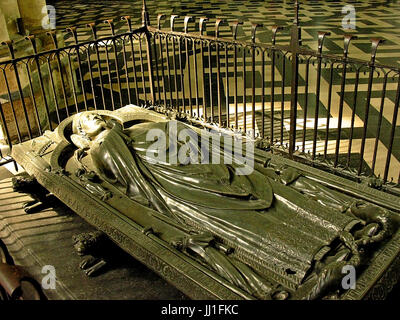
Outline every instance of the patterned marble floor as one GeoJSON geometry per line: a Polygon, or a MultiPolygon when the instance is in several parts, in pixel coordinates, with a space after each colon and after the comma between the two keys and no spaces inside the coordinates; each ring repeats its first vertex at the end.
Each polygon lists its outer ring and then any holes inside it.
{"type": "MultiPolygon", "coordinates": [[[[330,31],[331,35],[325,40],[324,52],[342,55],[343,51],[343,36],[345,32],[357,35],[359,39],[352,41],[349,57],[370,60],[370,37],[384,38],[387,42],[378,49],[377,61],[383,64],[397,65],[400,61],[400,45],[399,36],[400,22],[396,21],[400,13],[400,4],[396,1],[352,1],[356,14],[356,30],[343,30],[342,21],[345,16],[342,12],[343,7],[350,3],[344,1],[301,1],[300,19],[302,28],[303,45],[317,49],[317,31],[330,31]]],[[[213,36],[215,18],[225,18],[229,23],[238,20],[246,22],[239,30],[238,39],[249,40],[251,32],[251,22],[261,23],[265,26],[257,31],[257,41],[270,43],[271,37],[270,26],[277,24],[288,27],[293,19],[293,1],[230,1],[226,0],[192,1],[161,1],[147,0],[152,25],[158,13],[175,14],[182,16],[176,20],[176,30],[183,30],[183,15],[191,15],[195,17],[207,16],[210,20],[206,33],[213,36]]],[[[117,29],[121,27],[120,16],[131,15],[134,25],[139,25],[141,18],[141,1],[117,1],[113,0],[97,1],[72,0],[55,2],[57,13],[57,29],[63,29],[72,25],[78,26],[80,40],[91,39],[91,32],[85,27],[86,23],[97,21],[99,28],[99,35],[109,35],[109,29],[102,21],[111,18],[115,20],[117,29]]],[[[329,68],[324,67],[322,73],[322,94],[318,122],[319,134],[317,152],[324,152],[323,134],[329,117],[331,129],[327,146],[327,155],[335,153],[338,122],[337,117],[339,112],[340,72],[335,73],[335,79],[332,97],[332,107],[327,118],[329,68]]],[[[383,173],[388,145],[390,126],[392,119],[397,82],[389,81],[387,85],[387,94],[378,144],[378,151],[375,170],[378,175],[383,173]]],[[[367,134],[365,160],[367,166],[371,166],[378,120],[381,101],[379,94],[382,90],[382,78],[374,83],[370,111],[370,125],[367,134]]],[[[346,95],[344,103],[342,130],[342,142],[338,148],[345,159],[348,152],[350,121],[353,110],[351,99],[353,87],[349,85],[345,89],[346,95]]],[[[354,140],[352,147],[352,156],[356,157],[360,149],[364,115],[362,108],[357,108],[355,114],[354,140]]],[[[397,129],[389,178],[398,179],[400,164],[400,133],[397,129]]],[[[300,80],[299,94],[298,135],[302,134],[305,100],[305,87],[300,80]]],[[[314,127],[315,94],[309,89],[308,111],[305,117],[307,129],[314,127]]],[[[366,100],[368,74],[360,73],[359,100],[366,100]]],[[[289,103],[284,102],[284,132],[287,136],[289,103]]],[[[287,27],[278,38],[277,43],[288,43],[290,37],[287,27]]],[[[231,29],[226,23],[221,26],[221,37],[231,38],[231,29]]],[[[256,96],[261,94],[261,72],[259,67],[257,73],[256,96]]],[[[315,66],[311,66],[310,88],[314,88],[316,80],[315,66]]],[[[312,147],[311,137],[306,135],[305,152],[312,147]]],[[[300,78],[305,79],[305,68],[303,64],[300,68],[300,78]]],[[[191,24],[189,31],[198,31],[198,18],[195,25],[191,24]]],[[[355,72],[350,72],[348,76],[354,84],[355,72]]],[[[280,119],[281,111],[276,110],[273,117],[280,119]]],[[[162,28],[169,28],[169,21],[164,20],[162,28]]],[[[268,91],[268,82],[266,82],[266,100],[270,99],[268,91]]],[[[102,57],[101,68],[105,68],[106,60],[102,57]]],[[[290,94],[290,86],[285,86],[286,95],[290,94]]],[[[256,105],[257,112],[262,109],[259,101],[256,105]]],[[[265,124],[265,132],[269,131],[268,120],[265,124]]],[[[260,127],[261,123],[257,120],[257,130],[261,131],[260,127]]],[[[239,82],[244,73],[238,72],[239,82]]],[[[243,116],[238,121],[243,127],[243,116]]],[[[118,90],[113,82],[113,91],[118,90]]],[[[266,112],[271,107],[266,103],[266,112]]],[[[267,68],[266,80],[270,76],[267,68]]],[[[238,94],[242,95],[243,91],[239,88],[238,94]]],[[[248,114],[246,122],[250,121],[250,114],[248,114]]],[[[297,143],[302,149],[302,142],[297,143]]],[[[71,37],[66,36],[67,43],[71,37]]],[[[247,79],[252,75],[246,73],[247,79]]],[[[400,126],[400,118],[396,124],[400,126]]],[[[277,95],[281,94],[278,88],[277,95]]],[[[277,73],[278,80],[281,75],[277,73]]],[[[226,59],[222,54],[221,59],[226,59]]]]}
{"type": "MultiPolygon", "coordinates": [[[[342,21],[346,14],[342,14],[342,10],[346,5],[353,4],[356,15],[356,31],[345,30],[348,34],[350,32],[358,35],[359,39],[354,41],[350,52],[350,56],[369,60],[370,52],[369,38],[376,37],[385,39],[386,43],[379,51],[378,58],[379,62],[395,64],[400,62],[400,54],[396,54],[400,48],[399,34],[400,24],[396,19],[400,14],[400,2],[371,0],[363,1],[313,1],[301,1],[300,21],[303,28],[303,44],[312,48],[316,49],[317,45],[316,37],[317,31],[330,31],[331,35],[326,42],[327,51],[334,53],[342,53],[342,43],[344,31],[342,27],[342,21]]],[[[204,1],[194,0],[146,0],[151,21],[155,25],[157,13],[163,13],[167,15],[176,14],[181,16],[190,15],[195,17],[206,16],[210,18],[210,23],[214,22],[216,18],[223,18],[230,22],[237,20],[245,22],[244,27],[239,30],[239,38],[250,39],[251,23],[263,23],[264,27],[256,34],[260,42],[271,42],[270,26],[275,25],[289,26],[293,20],[293,1],[237,0],[210,0],[204,1]]],[[[141,19],[141,0],[106,0],[102,1],[86,0],[57,0],[55,4],[57,16],[57,28],[62,29],[68,26],[75,25],[84,28],[87,23],[95,21],[101,26],[103,20],[112,18],[117,22],[121,16],[130,15],[134,24],[139,26],[141,19]]],[[[221,36],[231,36],[231,31],[227,26],[223,26],[221,36]]],[[[289,38],[287,29],[277,41],[287,42],[289,38]]],[[[183,29],[183,19],[177,19],[176,27],[179,31],[183,29]]],[[[165,20],[163,27],[168,28],[170,22],[165,20]]],[[[213,28],[209,28],[208,33],[213,36],[213,28]]]]}

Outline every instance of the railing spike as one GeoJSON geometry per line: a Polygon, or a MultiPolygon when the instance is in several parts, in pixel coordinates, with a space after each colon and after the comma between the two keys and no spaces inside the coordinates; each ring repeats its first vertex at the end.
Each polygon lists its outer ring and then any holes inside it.
{"type": "Polygon", "coordinates": [[[25,40],[30,41],[31,44],[35,55],[36,53],[37,55],[37,52],[36,39],[34,35],[29,35],[31,36],[27,36],[26,35],[25,40]]]}
{"type": "Polygon", "coordinates": [[[221,23],[226,22],[226,20],[224,19],[216,19],[215,28],[215,37],[218,38],[219,36],[219,28],[221,23]]]}
{"type": "Polygon", "coordinates": [[[200,35],[203,35],[203,33],[205,30],[205,26],[206,26],[205,22],[209,20],[208,19],[207,17],[200,17],[199,28],[200,35]]]}
{"type": "Polygon", "coordinates": [[[97,34],[96,23],[94,22],[87,24],[87,28],[88,27],[91,29],[94,40],[97,40],[97,34]]]}
{"type": "Polygon", "coordinates": [[[243,25],[243,22],[241,21],[236,21],[234,22],[233,23],[233,39],[236,40],[237,40],[237,33],[238,27],[239,25],[243,25]]]}
{"type": "Polygon", "coordinates": [[[347,59],[349,51],[349,47],[351,40],[359,38],[357,36],[349,34],[345,34],[344,37],[344,59],[347,59]]]}
{"type": "Polygon", "coordinates": [[[157,29],[160,30],[161,28],[161,19],[162,19],[167,16],[164,14],[158,14],[157,19],[157,29]]]}
{"type": "Polygon", "coordinates": [[[75,43],[76,44],[78,44],[78,42],[77,29],[74,25],[74,27],[68,27],[66,30],[67,32],[72,33],[75,43]]]}
{"type": "Polygon", "coordinates": [[[115,36],[115,29],[113,21],[113,19],[106,19],[108,20],[104,20],[104,23],[109,25],[111,32],[112,36],[115,36]]]}
{"type": "Polygon", "coordinates": [[[5,45],[7,45],[11,58],[11,59],[15,59],[15,54],[13,46],[13,41],[11,40],[6,40],[8,41],[4,41],[0,44],[5,45]]]}
{"type": "Polygon", "coordinates": [[[323,45],[325,38],[331,34],[330,32],[319,31],[318,34],[318,52],[321,56],[322,53],[323,45]]]}
{"type": "Polygon", "coordinates": [[[187,34],[188,32],[188,25],[189,21],[193,20],[193,17],[191,16],[185,16],[184,21],[184,33],[187,34]]]}
{"type": "Polygon", "coordinates": [[[299,24],[299,14],[300,6],[298,1],[296,0],[294,5],[295,13],[294,21],[294,25],[298,26],[299,24]]]}
{"type": "Polygon", "coordinates": [[[377,50],[380,44],[384,43],[385,41],[385,40],[378,38],[371,38],[371,57],[370,64],[373,65],[375,63],[377,50]]]}
{"type": "Polygon", "coordinates": [[[146,2],[147,1],[143,0],[142,9],[142,26],[150,26],[150,21],[149,14],[147,8],[146,2]]]}
{"type": "Polygon", "coordinates": [[[256,32],[258,27],[263,27],[263,24],[255,23],[253,23],[252,26],[252,33],[251,37],[252,43],[255,43],[256,37],[256,32]]]}
{"type": "Polygon", "coordinates": [[[272,26],[272,45],[275,45],[276,43],[276,36],[278,31],[283,30],[283,27],[281,26],[276,25],[272,26]]]}
{"type": "Polygon", "coordinates": [[[56,31],[54,30],[52,30],[46,33],[49,37],[51,37],[53,44],[56,50],[57,48],[58,50],[58,44],[56,31]]]}
{"type": "Polygon", "coordinates": [[[174,25],[175,19],[179,17],[179,15],[171,15],[170,20],[170,26],[172,33],[174,30],[174,25]]]}
{"type": "Polygon", "coordinates": [[[129,32],[132,32],[132,27],[131,16],[125,16],[121,17],[122,22],[123,21],[126,21],[127,23],[129,32]]]}

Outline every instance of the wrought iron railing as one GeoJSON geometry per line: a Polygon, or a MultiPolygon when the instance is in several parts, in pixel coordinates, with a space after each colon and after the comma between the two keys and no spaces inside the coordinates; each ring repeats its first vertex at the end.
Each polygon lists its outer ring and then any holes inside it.
{"type": "Polygon", "coordinates": [[[251,42],[237,41],[238,22],[231,25],[233,39],[220,38],[220,27],[227,23],[220,19],[216,19],[214,36],[204,35],[207,18],[200,18],[197,32],[189,32],[189,27],[195,26],[193,17],[184,17],[183,31],[175,30],[176,14],[170,17],[170,30],[161,29],[162,15],[158,15],[156,26],[151,26],[145,5],[142,14],[143,26],[133,30],[130,17],[123,17],[125,27],[117,32],[111,20],[104,21],[110,28],[110,36],[98,38],[95,24],[89,24],[94,39],[79,42],[76,28],[69,28],[73,43],[59,49],[55,31],[48,34],[53,41],[54,49],[37,53],[35,37],[28,37],[34,52],[31,56],[16,58],[12,43],[7,43],[12,60],[0,62],[0,81],[3,92],[0,113],[6,142],[11,145],[42,135],[45,129],[52,129],[67,116],[83,110],[98,109],[116,109],[130,103],[141,105],[150,104],[174,110],[203,122],[233,129],[264,141],[274,151],[282,152],[292,158],[358,179],[363,176],[381,177],[386,187],[400,184],[400,134],[397,127],[400,95],[400,71],[399,67],[382,65],[376,62],[377,49],[383,40],[371,39],[371,59],[367,61],[349,58],[350,43],[354,36],[344,35],[343,56],[323,53],[324,41],[330,33],[318,32],[318,47],[315,51],[301,46],[301,30],[298,17],[299,8],[296,0],[294,24],[290,29],[291,39],[289,45],[278,45],[276,40],[282,27],[273,26],[271,44],[256,43],[256,32],[260,25],[253,24],[251,42]]]}

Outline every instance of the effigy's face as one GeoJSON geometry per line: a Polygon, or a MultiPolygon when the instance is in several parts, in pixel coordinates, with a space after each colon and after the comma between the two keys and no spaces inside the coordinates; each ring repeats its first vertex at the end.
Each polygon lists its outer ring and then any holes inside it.
{"type": "Polygon", "coordinates": [[[89,137],[93,137],[99,134],[105,127],[106,123],[104,119],[100,115],[93,113],[83,113],[80,117],[80,124],[82,129],[89,137]]]}

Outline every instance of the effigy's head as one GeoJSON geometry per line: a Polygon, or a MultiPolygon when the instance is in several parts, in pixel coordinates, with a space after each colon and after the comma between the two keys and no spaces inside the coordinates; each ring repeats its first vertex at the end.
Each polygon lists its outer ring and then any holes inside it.
{"type": "Polygon", "coordinates": [[[73,133],[90,137],[93,137],[97,135],[106,127],[106,123],[103,117],[97,113],[91,112],[83,112],[75,115],[73,122],[73,133]]]}

